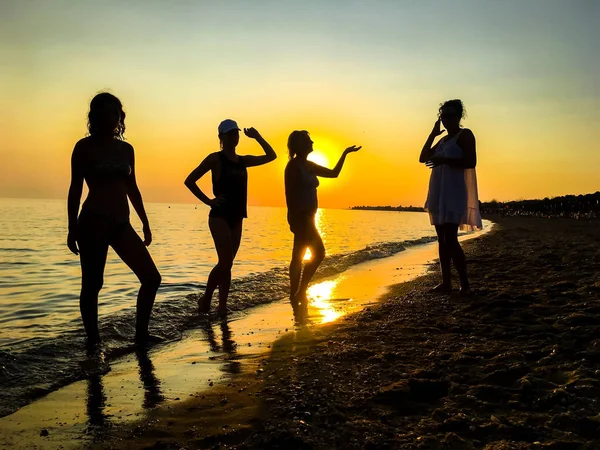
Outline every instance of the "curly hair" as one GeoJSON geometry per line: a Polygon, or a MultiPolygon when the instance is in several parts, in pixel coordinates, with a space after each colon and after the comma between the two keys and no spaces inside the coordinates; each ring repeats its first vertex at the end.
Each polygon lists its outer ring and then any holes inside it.
{"type": "Polygon", "coordinates": [[[290,160],[294,158],[298,152],[302,144],[309,136],[308,131],[304,130],[294,130],[289,136],[287,144],[289,155],[290,160]]]}
{"type": "Polygon", "coordinates": [[[460,118],[462,119],[466,117],[466,110],[463,103],[460,99],[452,99],[440,104],[440,106],[438,112],[438,116],[440,115],[443,108],[448,107],[455,109],[460,118]]]}
{"type": "Polygon", "coordinates": [[[121,101],[117,97],[110,93],[106,92],[102,92],[94,96],[90,103],[90,109],[88,115],[88,131],[90,136],[109,135],[112,133],[116,139],[124,140],[125,126],[125,119],[126,115],[123,109],[121,101]],[[116,127],[112,130],[113,124],[109,123],[103,106],[112,105],[117,106],[120,112],[120,118],[116,127]]]}

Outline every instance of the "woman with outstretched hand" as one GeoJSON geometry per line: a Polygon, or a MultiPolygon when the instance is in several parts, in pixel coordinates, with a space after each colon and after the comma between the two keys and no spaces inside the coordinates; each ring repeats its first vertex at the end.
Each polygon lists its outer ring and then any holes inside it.
{"type": "Polygon", "coordinates": [[[109,93],[100,93],[92,99],[88,116],[88,136],[78,141],[72,153],[71,170],[71,181],[68,197],[68,230],[67,245],[73,253],[80,256],[82,275],[82,285],[80,297],[80,307],[82,319],[89,343],[96,344],[100,342],[98,327],[98,296],[103,284],[104,269],[109,245],[117,254],[137,276],[141,283],[137,299],[136,342],[146,344],[149,340],[148,327],[155,296],[161,282],[161,277],[146,247],[152,242],[152,235],[139,188],[136,181],[134,148],[122,138],[125,131],[125,116],[120,99],[109,93]],[[129,222],[129,200],[143,223],[144,240],[140,238],[129,222]],[[78,217],[84,179],[90,190],[78,217]]]}
{"type": "Polygon", "coordinates": [[[476,144],[474,135],[471,130],[460,127],[461,120],[465,115],[464,107],[461,100],[449,100],[440,106],[437,120],[421,152],[419,161],[432,169],[425,208],[429,212],[431,224],[435,226],[438,238],[440,266],[442,275],[442,282],[432,290],[439,292],[448,292],[452,291],[451,276],[451,262],[455,264],[460,280],[460,295],[467,295],[471,293],[464,253],[458,239],[458,229],[467,230],[481,229],[482,223],[479,206],[475,168],[476,164],[476,144]],[[441,124],[446,128],[448,134],[432,145],[436,137],[444,133],[441,124]]]}
{"type": "Polygon", "coordinates": [[[285,170],[285,189],[288,212],[287,217],[291,232],[295,235],[289,271],[290,281],[290,299],[295,311],[301,303],[306,308],[306,292],[310,281],[325,256],[325,249],[320,235],[315,224],[315,215],[318,209],[317,190],[319,183],[318,177],[335,178],[339,176],[347,155],[362,149],[356,146],[348,147],[343,153],[335,167],[331,169],[321,166],[307,159],[308,155],[313,151],[313,143],[308,131],[292,131],[288,139],[289,161],[285,170]],[[311,260],[302,267],[303,260],[307,247],[311,252],[311,260]]]}
{"type": "Polygon", "coordinates": [[[200,313],[208,313],[214,290],[219,287],[219,303],[216,314],[223,316],[227,314],[227,301],[231,280],[231,269],[241,241],[243,219],[247,217],[247,168],[268,163],[276,159],[276,153],[255,128],[244,128],[244,134],[248,137],[256,140],[266,153],[260,156],[243,156],[236,153],[240,129],[235,121],[226,118],[218,127],[218,135],[221,146],[221,151],[209,154],[185,180],[186,187],[201,201],[211,207],[209,215],[209,228],[213,238],[218,257],[218,262],[209,275],[204,296],[198,300],[200,313]],[[210,198],[196,185],[197,181],[209,171],[211,172],[214,198],[210,198]]]}

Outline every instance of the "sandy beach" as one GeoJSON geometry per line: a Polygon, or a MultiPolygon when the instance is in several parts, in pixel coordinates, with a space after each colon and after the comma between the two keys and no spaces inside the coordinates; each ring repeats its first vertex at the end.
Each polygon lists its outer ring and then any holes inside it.
{"type": "Polygon", "coordinates": [[[222,448],[467,449],[592,449],[600,446],[600,340],[597,335],[600,327],[600,229],[597,222],[528,218],[491,218],[498,223],[490,233],[464,243],[476,296],[469,298],[428,293],[437,280],[436,271],[393,287],[380,301],[329,324],[297,328],[294,332],[284,333],[263,353],[252,356],[242,369],[208,391],[157,407],[133,422],[114,424],[85,445],[95,448],[162,449],[222,448]]]}
{"type": "Polygon", "coordinates": [[[112,444],[116,448],[203,448],[237,446],[241,448],[553,448],[597,448],[600,443],[600,422],[599,418],[600,307],[597,302],[600,291],[600,230],[596,222],[509,218],[500,220],[496,231],[466,244],[471,275],[478,294],[472,298],[429,294],[426,290],[436,282],[435,273],[395,287],[384,301],[341,322],[320,329],[279,340],[270,356],[260,361],[260,370],[239,380],[239,385],[251,391],[240,400],[226,391],[162,414],[112,444]],[[202,428],[208,417],[223,419],[215,436],[214,427],[202,428]],[[223,410],[237,411],[231,418],[223,410]]]}

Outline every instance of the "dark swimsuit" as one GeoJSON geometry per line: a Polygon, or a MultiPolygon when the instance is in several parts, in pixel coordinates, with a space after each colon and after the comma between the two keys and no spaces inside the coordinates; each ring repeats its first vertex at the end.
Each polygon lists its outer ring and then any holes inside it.
{"type": "Polygon", "coordinates": [[[242,157],[238,157],[238,162],[231,161],[223,152],[219,152],[219,156],[221,165],[221,173],[218,180],[213,180],[213,193],[215,197],[223,196],[225,202],[221,205],[212,207],[209,216],[223,218],[232,229],[240,225],[243,219],[247,217],[247,170],[242,157]]]}
{"type": "Polygon", "coordinates": [[[291,160],[286,168],[286,180],[288,175],[288,170],[300,170],[300,177],[296,186],[290,186],[286,183],[286,202],[288,209],[287,219],[292,233],[301,236],[312,233],[315,229],[315,216],[318,209],[317,188],[319,185],[319,181],[316,175],[306,166],[295,160],[291,160]]]}
{"type": "MultiPolygon", "coordinates": [[[[78,218],[78,243],[81,251],[84,253],[99,251],[103,252],[111,243],[116,236],[125,229],[130,228],[129,218],[116,218],[110,214],[91,209],[84,203],[78,218]]],[[[96,164],[90,165],[87,169],[85,175],[87,179],[117,180],[127,178],[131,173],[131,166],[125,162],[104,161],[96,164]]]]}

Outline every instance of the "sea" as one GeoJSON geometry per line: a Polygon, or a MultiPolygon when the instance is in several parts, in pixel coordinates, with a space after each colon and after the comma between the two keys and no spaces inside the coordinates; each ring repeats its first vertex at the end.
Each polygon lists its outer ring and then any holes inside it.
{"type": "MultiPolygon", "coordinates": [[[[79,314],[79,295],[81,280],[79,260],[66,246],[67,226],[66,200],[0,199],[0,417],[41,396],[84,376],[85,338],[79,314]]],[[[200,318],[196,312],[196,295],[203,292],[208,275],[217,260],[208,225],[208,208],[203,205],[147,203],[146,207],[153,234],[153,242],[149,250],[162,276],[162,284],[158,292],[150,327],[151,333],[165,340],[176,339],[186,330],[198,326],[200,318]]],[[[390,256],[407,248],[435,240],[435,232],[426,213],[329,209],[319,209],[316,219],[328,255],[316,277],[333,275],[361,262],[390,256]]],[[[242,243],[234,265],[229,307],[234,313],[246,314],[255,306],[282,299],[288,295],[287,265],[291,256],[292,236],[287,223],[285,207],[249,207],[248,218],[244,221],[242,243]]],[[[130,351],[134,332],[136,295],[140,284],[135,276],[113,251],[109,250],[102,290],[99,297],[99,323],[107,357],[130,351]]],[[[132,225],[141,234],[141,222],[132,213],[132,225]]]]}

